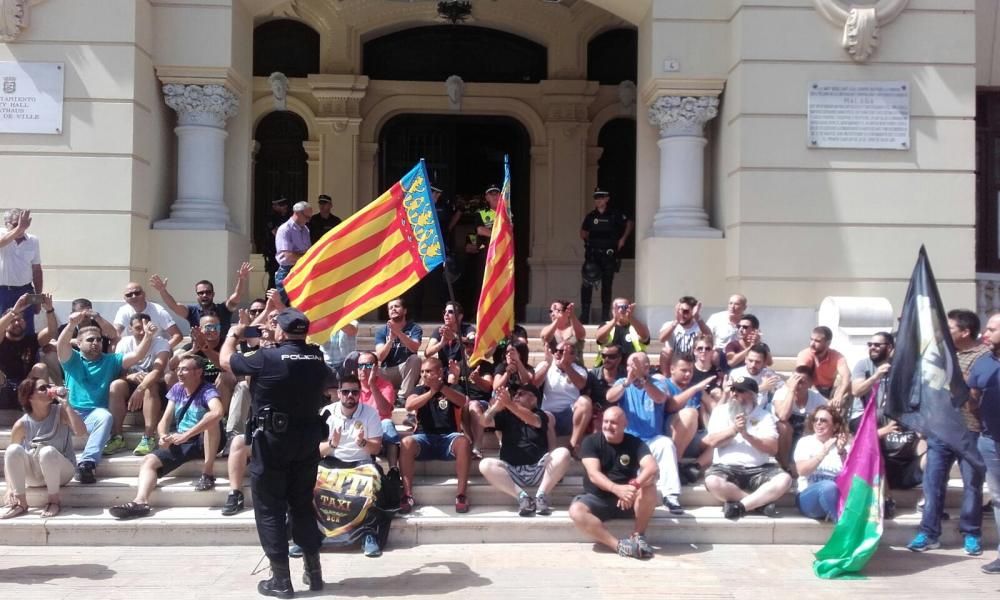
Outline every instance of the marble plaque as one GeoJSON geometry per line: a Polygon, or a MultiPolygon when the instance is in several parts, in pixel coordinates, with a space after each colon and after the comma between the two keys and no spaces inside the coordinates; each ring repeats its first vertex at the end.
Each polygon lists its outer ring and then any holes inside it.
{"type": "Polygon", "coordinates": [[[910,91],[908,82],[896,81],[816,81],[809,84],[808,99],[808,146],[814,148],[840,148],[908,150],[910,146],[910,91]]]}
{"type": "Polygon", "coordinates": [[[64,72],[64,63],[16,62],[0,62],[0,126],[0,133],[61,134],[63,130],[64,72]]]}

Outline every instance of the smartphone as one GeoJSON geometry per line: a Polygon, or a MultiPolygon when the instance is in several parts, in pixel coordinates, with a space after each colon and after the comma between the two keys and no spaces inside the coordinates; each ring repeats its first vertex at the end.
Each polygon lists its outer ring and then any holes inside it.
{"type": "Polygon", "coordinates": [[[45,298],[43,294],[28,294],[28,302],[33,305],[42,305],[45,298]]]}
{"type": "Polygon", "coordinates": [[[248,339],[251,338],[261,338],[261,331],[260,327],[256,326],[247,326],[244,330],[243,337],[248,339]]]}

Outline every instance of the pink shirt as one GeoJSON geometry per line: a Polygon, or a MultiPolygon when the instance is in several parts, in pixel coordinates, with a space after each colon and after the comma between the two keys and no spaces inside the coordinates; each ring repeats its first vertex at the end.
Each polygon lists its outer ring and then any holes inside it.
{"type": "Polygon", "coordinates": [[[376,377],[375,384],[390,407],[388,411],[384,412],[380,410],[377,402],[373,397],[370,389],[366,391],[362,385],[360,397],[360,402],[370,406],[378,411],[380,419],[390,419],[392,416],[392,407],[396,396],[396,392],[391,382],[381,377],[376,377]]]}

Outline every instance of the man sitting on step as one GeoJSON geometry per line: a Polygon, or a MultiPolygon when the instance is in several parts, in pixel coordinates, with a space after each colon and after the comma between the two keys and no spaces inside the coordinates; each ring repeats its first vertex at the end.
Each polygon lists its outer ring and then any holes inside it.
{"type": "Polygon", "coordinates": [[[723,512],[725,517],[734,521],[739,519],[749,511],[763,507],[765,516],[778,516],[774,504],[791,486],[791,477],[776,464],[774,457],[778,451],[778,433],[774,416],[767,410],[757,405],[758,384],[750,376],[732,380],[726,400],[712,412],[703,443],[714,448],[713,464],[706,472],[705,487],[718,500],[724,502],[723,512]]]}
{"type": "Polygon", "coordinates": [[[569,514],[577,528],[589,537],[615,551],[622,557],[647,558],[653,557],[653,550],[646,540],[645,530],[657,504],[656,482],[660,474],[656,462],[647,445],[638,438],[625,432],[628,418],[620,407],[614,406],[603,412],[602,430],[584,438],[580,452],[586,475],[584,479],[584,493],[575,497],[569,508],[569,514]],[[609,520],[634,518],[633,534],[628,538],[616,539],[602,522],[609,520]]]}
{"type": "Polygon", "coordinates": [[[183,358],[177,368],[177,375],[180,381],[168,391],[168,404],[158,425],[159,448],[145,457],[140,468],[136,495],[133,501],[112,507],[109,514],[120,520],[145,516],[150,513],[149,497],[156,485],[157,480],[191,460],[202,459],[202,475],[195,485],[197,491],[207,491],[214,488],[215,480],[213,469],[215,456],[221,448],[224,438],[219,424],[224,412],[219,393],[213,385],[203,381],[203,364],[197,356],[183,358]]]}
{"type": "MultiPolygon", "coordinates": [[[[483,458],[479,467],[485,479],[493,486],[518,500],[519,516],[550,515],[552,511],[549,494],[564,476],[571,462],[570,452],[565,447],[555,447],[554,428],[550,428],[550,416],[538,407],[540,391],[531,383],[519,385],[512,398],[505,381],[495,392],[496,401],[484,414],[484,424],[488,427],[494,426],[501,435],[501,446],[498,458],[483,458]],[[535,498],[531,498],[523,488],[539,485],[535,498]]],[[[505,373],[501,377],[505,379],[509,376],[505,373]]]]}

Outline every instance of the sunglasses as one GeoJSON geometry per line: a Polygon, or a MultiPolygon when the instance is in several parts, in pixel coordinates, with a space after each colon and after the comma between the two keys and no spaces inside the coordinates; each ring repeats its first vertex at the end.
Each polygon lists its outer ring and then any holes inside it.
{"type": "Polygon", "coordinates": [[[133,292],[128,292],[124,294],[125,299],[126,298],[131,298],[143,295],[143,291],[131,291],[133,292]]]}
{"type": "Polygon", "coordinates": [[[358,368],[361,369],[366,370],[370,370],[374,368],[374,363],[358,363],[358,368]]]}
{"type": "Polygon", "coordinates": [[[444,312],[445,315],[452,315],[456,314],[456,311],[452,309],[445,309],[444,312]]]}
{"type": "Polygon", "coordinates": [[[202,327],[202,331],[207,331],[216,332],[221,330],[221,326],[212,324],[210,325],[206,325],[202,327]]]}
{"type": "Polygon", "coordinates": [[[748,325],[739,325],[738,328],[740,330],[748,330],[752,329],[752,326],[748,325]]]}
{"type": "Polygon", "coordinates": [[[85,342],[90,343],[101,341],[102,338],[98,337],[88,337],[84,339],[85,342]]]}
{"type": "Polygon", "coordinates": [[[250,309],[249,308],[248,313],[252,315],[258,315],[262,313],[263,313],[264,309],[262,308],[260,309],[250,309]]]}
{"type": "Polygon", "coordinates": [[[866,347],[872,348],[883,347],[889,345],[886,343],[882,343],[868,342],[866,347]]]}
{"type": "Polygon", "coordinates": [[[344,389],[346,388],[340,388],[339,393],[346,396],[360,396],[360,389],[356,388],[344,389]]]}
{"type": "Polygon", "coordinates": [[[625,311],[628,309],[628,305],[622,304],[616,304],[614,308],[619,311],[625,311]]]}
{"type": "Polygon", "coordinates": [[[559,356],[563,355],[565,351],[565,349],[558,349],[553,352],[554,355],[559,356]]]}
{"type": "Polygon", "coordinates": [[[829,424],[832,423],[832,419],[828,417],[817,417],[812,420],[816,423],[825,423],[829,424]]]}

